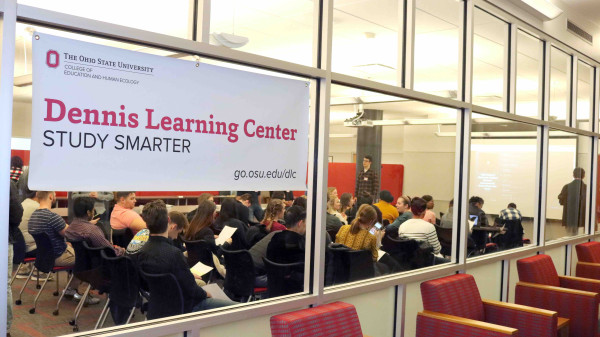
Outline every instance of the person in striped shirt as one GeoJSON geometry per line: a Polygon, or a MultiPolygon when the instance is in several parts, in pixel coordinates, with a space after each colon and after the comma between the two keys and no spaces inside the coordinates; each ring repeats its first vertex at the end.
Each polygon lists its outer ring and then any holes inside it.
{"type": "MultiPolygon", "coordinates": [[[[434,225],[428,222],[423,220],[427,209],[427,202],[423,199],[418,197],[411,200],[411,211],[413,214],[413,218],[402,223],[399,228],[398,233],[400,238],[413,239],[419,242],[428,242],[433,248],[433,254],[440,254],[441,248],[434,225]]],[[[435,257],[435,264],[447,262],[449,261],[440,257],[435,257]]]]}

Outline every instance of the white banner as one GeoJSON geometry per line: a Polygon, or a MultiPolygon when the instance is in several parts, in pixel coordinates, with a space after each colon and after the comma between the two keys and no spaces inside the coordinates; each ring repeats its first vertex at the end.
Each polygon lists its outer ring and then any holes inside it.
{"type": "Polygon", "coordinates": [[[308,154],[309,82],[276,77],[98,45],[35,32],[33,39],[33,99],[31,157],[29,183],[32,190],[90,190],[185,191],[208,190],[305,190],[308,154]]]}

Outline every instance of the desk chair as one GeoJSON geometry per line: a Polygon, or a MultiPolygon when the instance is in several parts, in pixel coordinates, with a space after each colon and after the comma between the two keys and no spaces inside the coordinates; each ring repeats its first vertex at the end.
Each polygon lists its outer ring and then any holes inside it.
{"type": "Polygon", "coordinates": [[[273,262],[263,256],[263,260],[267,274],[267,281],[268,297],[275,297],[301,292],[304,290],[303,278],[304,268],[304,262],[300,262],[288,264],[282,264],[273,262]],[[298,283],[301,277],[302,282],[298,283]]]}
{"type": "Polygon", "coordinates": [[[128,228],[124,229],[112,229],[112,242],[113,244],[121,247],[126,249],[129,243],[130,243],[134,236],[132,231],[128,228]]]}
{"type": "Polygon", "coordinates": [[[420,283],[424,310],[417,315],[417,337],[450,336],[507,336],[516,335],[520,336],[553,337],[557,336],[558,316],[556,312],[521,305],[481,299],[476,283],[472,275],[466,274],[457,274],[420,283]]]}
{"type": "Polygon", "coordinates": [[[155,274],[147,273],[140,269],[140,274],[147,283],[149,287],[150,295],[148,303],[148,310],[146,314],[147,320],[183,314],[184,312],[184,300],[181,288],[177,280],[174,275],[169,273],[165,274],[155,274]]]}
{"type": "Polygon", "coordinates": [[[570,318],[570,337],[597,337],[598,323],[598,313],[600,302],[600,281],[586,278],[563,276],[558,275],[551,258],[547,255],[542,254],[518,260],[517,265],[520,282],[516,284],[515,303],[537,307],[558,312],[559,317],[570,318]]]}
{"type": "Polygon", "coordinates": [[[140,277],[138,269],[130,257],[126,256],[115,257],[108,254],[104,251],[101,251],[101,256],[103,260],[103,264],[108,267],[111,281],[108,291],[108,298],[94,329],[102,328],[108,315],[108,309],[110,304],[129,309],[130,311],[127,320],[123,323],[115,319],[116,315],[112,315],[116,325],[124,324],[128,324],[133,316],[137,304],[140,297],[140,277]]]}
{"type": "MultiPolygon", "coordinates": [[[[13,263],[18,265],[16,272],[12,276],[9,285],[11,287],[15,279],[21,269],[24,265],[33,263],[35,261],[35,257],[26,257],[26,247],[25,242],[23,236],[20,236],[17,240],[13,245],[13,263]]],[[[38,280],[38,286],[35,287],[39,289],[39,277],[38,280]]]]}
{"type": "Polygon", "coordinates": [[[201,262],[204,264],[213,268],[210,272],[209,272],[201,277],[208,285],[218,273],[215,274],[216,268],[213,260],[212,245],[208,241],[204,240],[189,241],[183,240],[184,243],[187,250],[187,259],[188,265],[191,269],[196,263],[201,262]]]}
{"type": "Polygon", "coordinates": [[[33,302],[33,306],[29,311],[30,314],[34,314],[36,309],[37,302],[42,292],[52,273],[56,274],[56,291],[52,294],[57,297],[59,293],[59,271],[67,271],[71,274],[57,302],[56,308],[53,314],[58,316],[58,308],[61,301],[73,278],[72,266],[55,266],[55,259],[53,246],[49,236],[45,233],[39,233],[37,234],[32,234],[37,246],[37,253],[34,265],[19,294],[19,298],[15,302],[16,305],[21,305],[21,299],[22,293],[32,276],[34,270],[37,270],[47,274],[33,302]]]}
{"type": "Polygon", "coordinates": [[[331,245],[329,249],[332,253],[333,265],[333,284],[341,284],[374,277],[374,265],[370,250],[353,250],[343,245],[339,245],[331,245]]]}
{"type": "Polygon", "coordinates": [[[267,288],[258,287],[254,287],[256,275],[254,264],[250,253],[246,250],[238,250],[232,251],[222,248],[222,251],[227,269],[224,285],[224,290],[228,296],[236,300],[239,299],[243,299],[247,301],[253,300],[257,293],[263,293],[267,291],[267,288]]]}

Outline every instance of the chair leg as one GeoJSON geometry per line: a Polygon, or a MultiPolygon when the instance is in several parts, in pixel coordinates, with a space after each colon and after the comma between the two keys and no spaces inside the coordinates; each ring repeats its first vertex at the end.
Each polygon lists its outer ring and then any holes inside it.
{"type": "Polygon", "coordinates": [[[35,269],[37,268],[33,267],[30,272],[19,293],[19,297],[15,302],[16,305],[21,305],[22,301],[21,302],[22,294],[23,292],[31,278],[35,269]]]}
{"type": "Polygon", "coordinates": [[[30,314],[34,314],[36,309],[37,302],[43,290],[51,275],[51,273],[48,273],[47,276],[41,286],[34,300],[33,305],[33,306],[29,311],[30,314]]]}
{"type": "MultiPolygon", "coordinates": [[[[57,302],[56,307],[53,313],[53,315],[57,316],[59,313],[59,306],[64,296],[66,291],[70,285],[74,276],[72,272],[68,272],[70,273],[70,276],[67,283],[60,296],[57,302]]],[[[58,284],[58,275],[57,277],[57,286],[58,284]]]]}
{"type": "Polygon", "coordinates": [[[68,323],[73,326],[74,326],[73,331],[78,331],[78,328],[77,321],[82,308],[86,300],[88,295],[91,288],[91,284],[88,284],[85,291],[80,300],[74,312],[74,316],[73,320],[68,323]]]}
{"type": "MultiPolygon", "coordinates": [[[[105,312],[99,327],[102,328],[104,325],[108,315],[109,315],[110,311],[110,308],[108,308],[105,312]]],[[[110,297],[107,301],[107,305],[110,300],[110,297]]]]}
{"type": "Polygon", "coordinates": [[[17,270],[16,271],[12,276],[10,282],[9,286],[10,285],[11,287],[13,283],[22,266],[23,266],[23,263],[20,263],[18,266],[17,270]]]}
{"type": "Polygon", "coordinates": [[[136,308],[134,305],[131,310],[130,314],[125,324],[129,324],[129,323],[133,316],[136,308]]]}
{"type": "Polygon", "coordinates": [[[110,302],[110,298],[107,298],[107,300],[101,312],[97,322],[94,328],[94,330],[98,329],[99,327],[101,328],[103,324],[101,326],[101,323],[106,312],[108,311],[108,307],[110,302]]]}
{"type": "Polygon", "coordinates": [[[59,276],[60,272],[56,272],[55,275],[56,273],[56,289],[54,293],[53,292],[53,296],[58,296],[59,294],[59,276]]]}

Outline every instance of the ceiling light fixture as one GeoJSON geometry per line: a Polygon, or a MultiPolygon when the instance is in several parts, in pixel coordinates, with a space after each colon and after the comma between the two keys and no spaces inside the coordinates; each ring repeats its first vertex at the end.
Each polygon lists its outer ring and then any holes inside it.
{"type": "Polygon", "coordinates": [[[526,9],[529,12],[544,21],[548,21],[554,19],[564,12],[558,7],[553,4],[548,0],[513,0],[513,2],[520,4],[522,8],[526,9]]]}
{"type": "Polygon", "coordinates": [[[249,42],[249,38],[247,37],[226,33],[213,33],[210,35],[214,38],[214,42],[226,47],[231,48],[239,48],[245,46],[249,42]]]}

